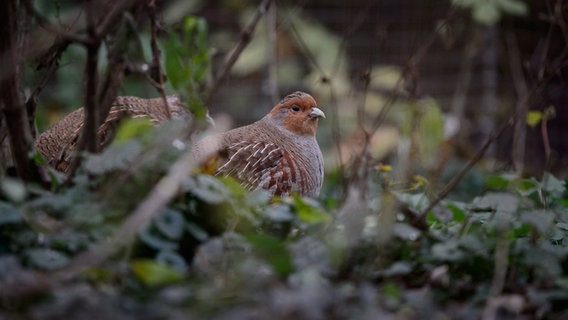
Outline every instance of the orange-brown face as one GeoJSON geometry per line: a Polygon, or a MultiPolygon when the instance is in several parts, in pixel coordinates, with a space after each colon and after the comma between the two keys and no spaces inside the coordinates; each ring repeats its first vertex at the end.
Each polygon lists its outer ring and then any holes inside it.
{"type": "Polygon", "coordinates": [[[308,94],[299,91],[291,94],[282,99],[272,110],[269,114],[271,118],[288,130],[299,135],[311,136],[315,136],[317,130],[319,118],[325,118],[325,114],[317,106],[317,104],[314,98],[308,94]]]}

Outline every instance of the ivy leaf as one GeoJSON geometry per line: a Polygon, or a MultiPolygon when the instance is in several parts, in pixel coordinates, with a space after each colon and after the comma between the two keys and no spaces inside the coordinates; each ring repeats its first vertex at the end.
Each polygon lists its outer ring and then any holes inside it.
{"type": "Polygon", "coordinates": [[[179,240],[183,234],[185,221],[181,213],[173,209],[168,208],[160,215],[156,218],[155,222],[155,226],[161,234],[172,240],[179,240]]]}
{"type": "Polygon", "coordinates": [[[509,185],[510,181],[503,176],[501,175],[490,175],[486,177],[485,176],[484,185],[488,188],[499,190],[502,190],[506,189],[509,185]]]}
{"type": "Polygon", "coordinates": [[[170,266],[179,272],[186,273],[188,269],[187,263],[185,261],[183,257],[176,253],[171,251],[159,251],[156,257],[156,261],[165,265],[170,266]]]}
{"type": "Polygon", "coordinates": [[[139,155],[142,149],[140,141],[134,140],[130,140],[119,146],[119,145],[114,144],[106,149],[100,154],[90,155],[85,162],[85,168],[89,173],[96,174],[100,174],[111,171],[127,169],[130,165],[139,155]]]}
{"type": "Polygon", "coordinates": [[[164,251],[172,251],[177,250],[179,244],[164,239],[158,236],[153,234],[150,230],[146,229],[139,233],[139,237],[142,242],[152,248],[159,251],[163,250],[164,251]]]}
{"type": "Polygon", "coordinates": [[[26,252],[27,257],[30,264],[36,267],[46,270],[54,270],[59,269],[65,266],[69,261],[68,256],[58,251],[46,248],[37,248],[35,249],[31,249],[26,252]]]}
{"type": "Polygon", "coordinates": [[[494,1],[478,1],[473,8],[473,16],[474,20],[481,24],[488,25],[493,25],[500,20],[501,16],[501,12],[494,1]]]}
{"type": "Polygon", "coordinates": [[[141,117],[139,118],[128,118],[122,121],[119,127],[115,138],[113,142],[120,145],[131,139],[135,137],[139,137],[153,128],[151,121],[146,117],[141,117]]]}
{"type": "Polygon", "coordinates": [[[252,234],[246,237],[246,238],[253,246],[256,252],[269,263],[276,273],[282,276],[288,275],[292,272],[293,268],[292,260],[288,249],[283,242],[275,238],[266,235],[252,234]]]}
{"type": "Polygon", "coordinates": [[[17,207],[9,203],[4,202],[0,202],[0,226],[7,224],[11,224],[18,223],[22,221],[22,217],[17,207]]]}
{"type": "Polygon", "coordinates": [[[528,12],[528,8],[526,4],[524,2],[516,0],[496,0],[497,3],[501,8],[503,12],[509,14],[523,16],[521,15],[526,15],[528,12]]]}
{"type": "Polygon", "coordinates": [[[558,179],[554,176],[551,174],[547,172],[545,172],[542,185],[542,188],[546,191],[556,196],[560,196],[564,193],[566,189],[564,181],[558,179]]]}
{"type": "Polygon", "coordinates": [[[304,222],[313,224],[320,223],[325,223],[330,222],[331,218],[329,214],[313,205],[308,204],[305,199],[295,194],[294,199],[294,207],[296,211],[299,218],[304,222]]]}
{"type": "Polygon", "coordinates": [[[160,262],[149,259],[138,259],[131,262],[130,266],[135,276],[148,286],[157,286],[181,282],[184,278],[184,274],[173,267],[160,262]]]}

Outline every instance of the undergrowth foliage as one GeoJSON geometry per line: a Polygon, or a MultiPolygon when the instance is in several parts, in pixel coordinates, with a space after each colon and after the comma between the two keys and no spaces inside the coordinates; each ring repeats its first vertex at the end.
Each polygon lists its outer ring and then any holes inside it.
{"type": "MultiPolygon", "coordinates": [[[[391,173],[377,171],[368,181],[376,187],[365,196],[353,189],[342,206],[323,207],[316,201],[296,196],[284,199],[272,199],[263,191],[247,193],[235,180],[194,173],[185,178],[174,200],[155,218],[150,226],[139,232],[136,240],[100,265],[87,268],[76,279],[62,283],[38,300],[7,299],[2,305],[9,312],[25,309],[40,312],[49,305],[54,318],[71,312],[69,300],[76,301],[73,307],[87,313],[94,307],[93,296],[99,302],[118,297],[119,301],[133,303],[129,309],[108,303],[106,312],[126,315],[147,310],[168,318],[181,311],[197,316],[237,316],[241,314],[298,315],[303,318],[349,317],[363,309],[370,314],[408,314],[417,316],[424,310],[463,318],[479,318],[496,290],[507,293],[490,305],[502,314],[516,315],[544,313],[562,317],[568,295],[566,237],[568,233],[568,199],[565,182],[547,174],[542,180],[524,179],[508,174],[486,176],[484,193],[468,201],[445,200],[427,214],[425,229],[411,222],[412,216],[402,212],[418,212],[429,203],[423,188],[405,191],[386,190],[391,173]]],[[[64,269],[74,257],[95,243],[105,242],[179,155],[190,147],[170,138],[183,131],[183,125],[175,122],[158,128],[129,124],[123,125],[119,137],[112,146],[99,155],[90,155],[79,170],[72,186],[62,186],[54,193],[27,187],[17,180],[3,179],[0,224],[0,282],[3,288],[35,271],[51,272],[64,269]]]]}
{"type": "MultiPolygon", "coordinates": [[[[398,109],[422,116],[400,116],[411,119],[402,129],[412,152],[422,158],[400,166],[379,163],[380,156],[361,151],[360,166],[351,171],[362,178],[345,179],[342,167],[327,173],[323,193],[317,200],[299,197],[272,198],[262,190],[248,192],[234,179],[207,175],[194,166],[189,174],[179,177],[180,185],[167,190],[173,195],[146,226],[136,230],[134,239],[120,233],[137,223],[135,213],[191,149],[186,123],[172,121],[156,128],[143,119],[123,120],[111,145],[99,154],[82,153],[84,158],[70,181],[55,170],[47,169],[52,186],[39,186],[9,177],[0,178],[0,318],[62,319],[66,318],[135,319],[298,319],[457,318],[461,319],[524,318],[567,319],[568,283],[568,194],[565,181],[547,173],[541,179],[521,177],[515,174],[471,174],[438,203],[426,178],[415,175],[412,185],[396,180],[420,164],[427,172],[446,173],[432,170],[441,161],[438,156],[443,139],[444,120],[437,102],[429,98],[412,100],[398,109]]],[[[161,65],[150,65],[160,89],[176,92],[198,118],[206,117],[204,88],[207,81],[223,80],[252,36],[255,24],[251,23],[217,77],[211,77],[211,50],[207,42],[208,26],[203,18],[188,17],[159,42],[163,56],[155,49],[153,58],[162,62],[166,75],[161,75],[161,65]]],[[[502,14],[520,14],[527,10],[520,1],[453,1],[456,5],[472,10],[472,17],[489,26],[497,22],[502,14]]],[[[122,57],[148,68],[148,45],[139,37],[121,39],[134,46],[122,57]]],[[[257,12],[256,24],[271,1],[263,1],[257,12]]],[[[78,90],[75,75],[65,74],[78,90]]],[[[31,159],[45,166],[37,154],[31,159]]],[[[317,53],[335,55],[334,49],[317,53]]],[[[152,34],[153,46],[159,44],[152,34]]]]}

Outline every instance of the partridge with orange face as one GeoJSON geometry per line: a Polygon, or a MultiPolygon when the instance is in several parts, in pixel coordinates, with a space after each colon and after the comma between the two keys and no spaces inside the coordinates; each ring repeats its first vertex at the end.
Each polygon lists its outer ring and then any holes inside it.
{"type": "Polygon", "coordinates": [[[319,118],[325,118],[324,112],[318,108],[315,99],[308,94],[301,92],[294,92],[283,99],[262,119],[252,124],[234,129],[218,135],[201,140],[195,147],[195,155],[204,167],[214,165],[213,171],[215,175],[231,176],[240,181],[247,190],[264,189],[276,196],[288,196],[294,191],[303,196],[314,197],[319,195],[323,182],[323,157],[315,136],[317,131],[319,118]]]}

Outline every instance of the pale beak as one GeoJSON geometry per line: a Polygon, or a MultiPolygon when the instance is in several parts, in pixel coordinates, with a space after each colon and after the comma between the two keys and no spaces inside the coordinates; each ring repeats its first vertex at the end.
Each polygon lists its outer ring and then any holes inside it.
{"type": "Polygon", "coordinates": [[[317,118],[315,117],[322,118],[326,118],[325,113],[320,109],[316,107],[314,107],[310,113],[309,116],[312,118],[317,118]]]}

